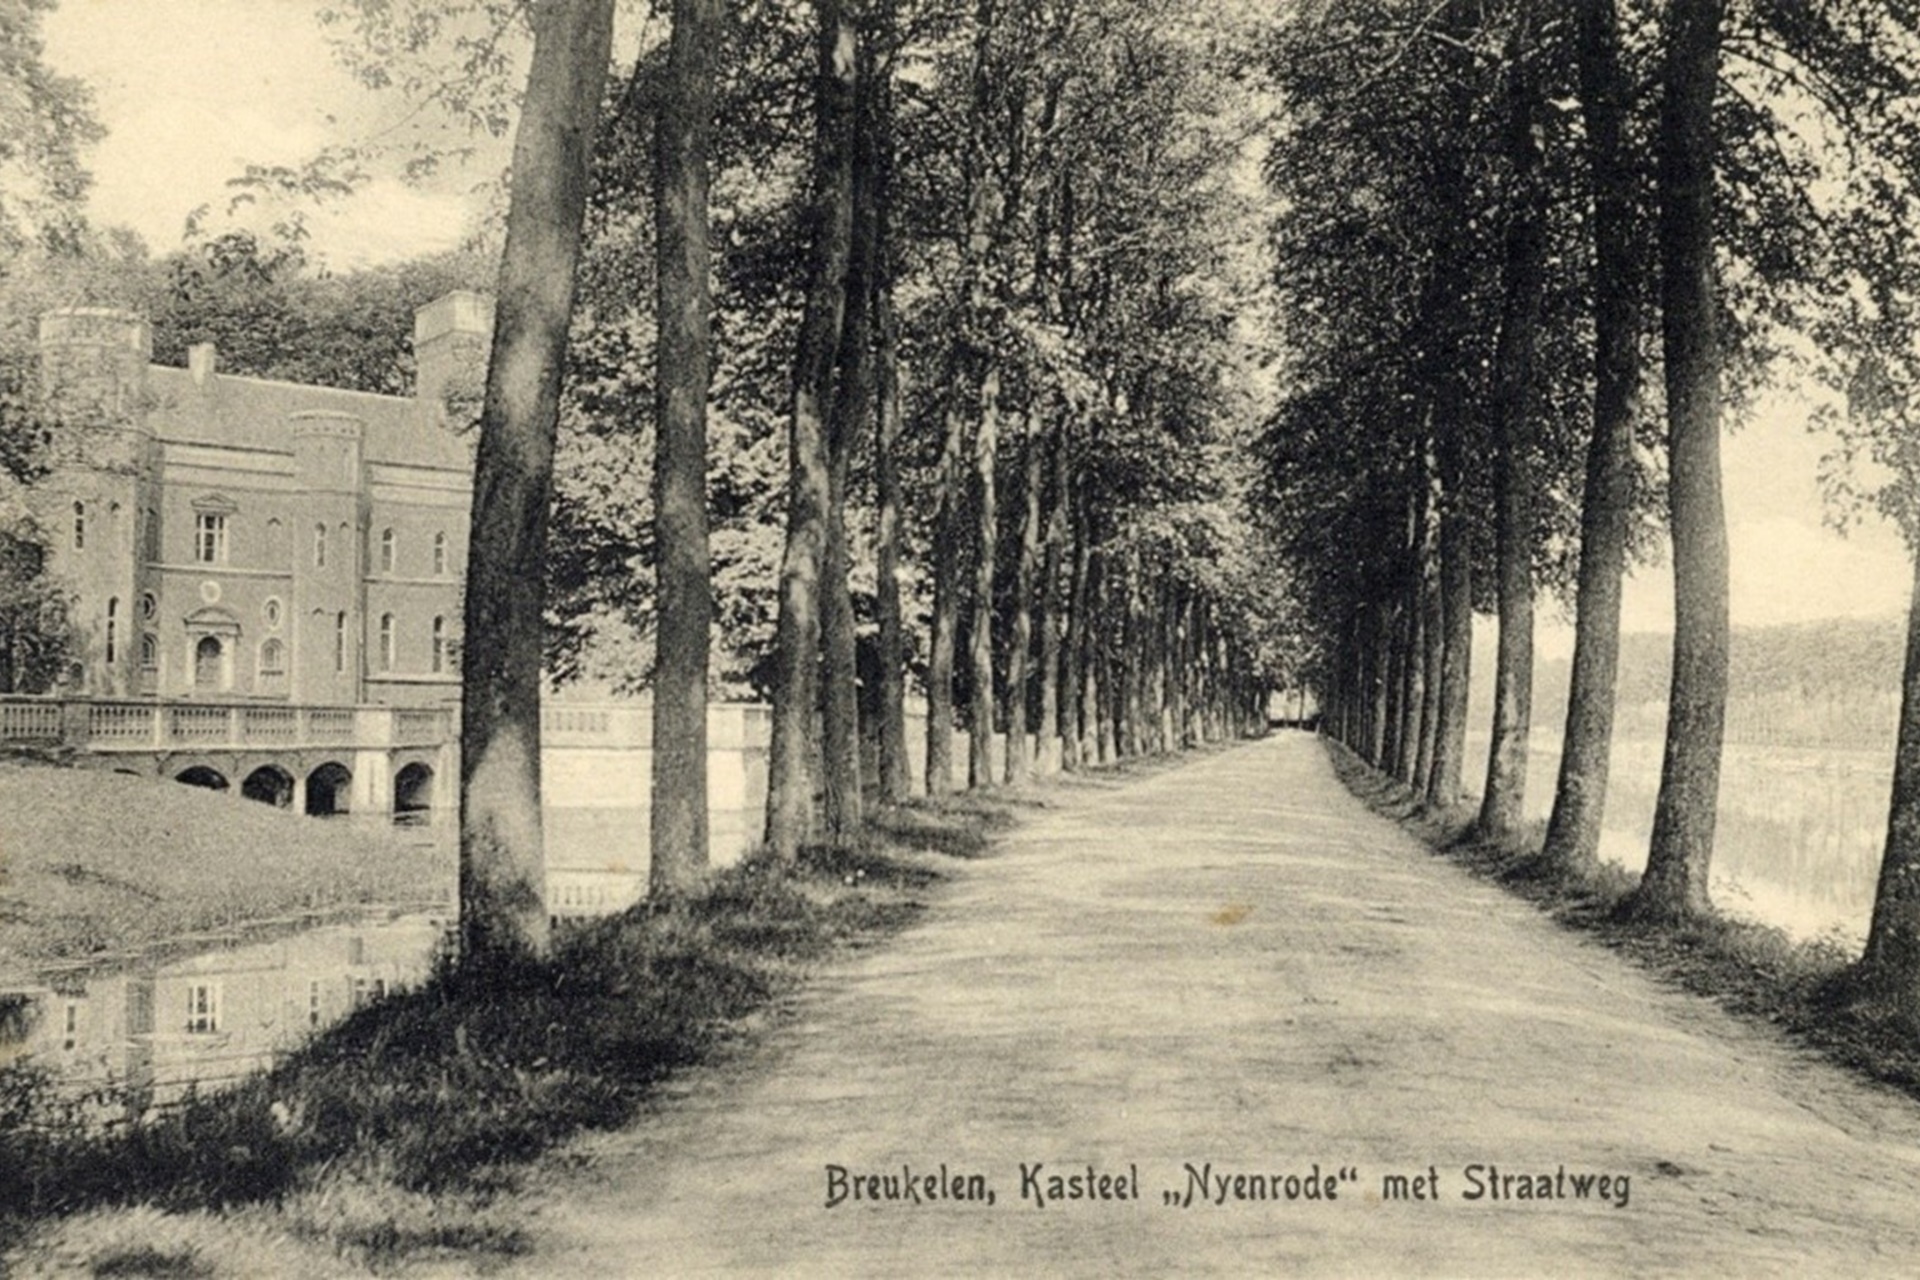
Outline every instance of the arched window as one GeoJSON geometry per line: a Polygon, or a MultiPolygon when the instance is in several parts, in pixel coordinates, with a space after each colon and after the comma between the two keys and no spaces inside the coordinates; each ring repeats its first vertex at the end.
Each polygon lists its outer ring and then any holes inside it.
{"type": "Polygon", "coordinates": [[[285,674],[285,648],[283,642],[276,638],[269,638],[262,645],[260,652],[260,669],[263,676],[279,676],[285,674]]]}
{"type": "Polygon", "coordinates": [[[395,531],[390,527],[382,532],[380,543],[380,568],[383,573],[394,573],[397,560],[397,541],[395,531]]]}
{"type": "Polygon", "coordinates": [[[194,686],[199,689],[219,689],[225,687],[225,651],[221,638],[207,634],[198,640],[194,649],[194,686]]]}
{"type": "Polygon", "coordinates": [[[144,554],[147,561],[158,562],[161,558],[161,529],[159,513],[156,508],[146,508],[145,513],[144,544],[144,554]]]}
{"type": "Polygon", "coordinates": [[[346,672],[347,650],[347,616],[343,611],[335,615],[334,658],[336,674],[342,674],[346,672]]]}
{"type": "Polygon", "coordinates": [[[118,652],[117,641],[117,624],[118,598],[114,597],[107,602],[105,637],[105,659],[110,666],[117,661],[118,652]]]}
{"type": "Polygon", "coordinates": [[[152,622],[157,613],[157,597],[153,591],[142,592],[140,603],[142,621],[152,622]]]}
{"type": "Polygon", "coordinates": [[[155,633],[142,633],[140,645],[140,666],[143,671],[156,671],[159,664],[159,641],[155,633]]]}
{"type": "Polygon", "coordinates": [[[284,524],[277,518],[269,518],[266,528],[266,550],[269,564],[278,569],[287,558],[287,546],[284,524]]]}
{"type": "Polygon", "coordinates": [[[393,613],[386,613],[381,616],[379,624],[379,651],[380,669],[384,672],[389,672],[395,669],[395,621],[393,613]]]}
{"type": "Polygon", "coordinates": [[[73,504],[73,546],[75,550],[82,550],[85,546],[85,503],[76,500],[73,504]]]}
{"type": "Polygon", "coordinates": [[[438,576],[445,576],[448,571],[448,540],[447,535],[443,530],[434,534],[433,547],[433,575],[438,576]]]}
{"type": "Polygon", "coordinates": [[[446,619],[442,616],[437,616],[432,620],[431,671],[436,674],[443,673],[446,668],[446,619]]]}
{"type": "Polygon", "coordinates": [[[327,563],[328,545],[328,531],[325,523],[316,524],[314,531],[314,567],[319,568],[325,568],[327,563]]]}

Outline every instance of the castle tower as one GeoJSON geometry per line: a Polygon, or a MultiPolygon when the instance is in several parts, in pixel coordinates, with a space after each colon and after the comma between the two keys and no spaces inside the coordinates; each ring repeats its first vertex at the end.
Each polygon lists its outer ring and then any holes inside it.
{"type": "Polygon", "coordinates": [[[364,423],[356,416],[340,412],[306,411],[291,414],[298,498],[292,543],[295,566],[292,612],[296,628],[290,690],[292,701],[333,705],[357,704],[362,694],[365,563],[364,423]]]}
{"type": "Polygon", "coordinates": [[[64,308],[41,316],[38,335],[43,404],[52,436],[49,480],[37,487],[36,512],[50,539],[52,571],[69,583],[77,595],[76,620],[85,639],[81,689],[98,694],[122,695],[142,690],[140,603],[149,587],[151,550],[157,543],[158,504],[154,495],[155,439],[148,420],[147,371],[151,356],[151,332],[145,321],[130,313],[108,308],[64,308]]]}
{"type": "Polygon", "coordinates": [[[494,305],[490,296],[459,289],[442,296],[415,312],[414,345],[416,372],[416,398],[424,413],[436,415],[458,430],[477,420],[483,395],[493,325],[494,305]]]}

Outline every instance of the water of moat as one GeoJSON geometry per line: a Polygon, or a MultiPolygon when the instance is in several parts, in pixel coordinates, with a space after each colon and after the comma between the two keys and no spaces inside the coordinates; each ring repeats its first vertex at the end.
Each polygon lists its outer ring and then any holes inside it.
{"type": "MultiPolygon", "coordinates": [[[[76,1093],[100,1095],[109,1115],[119,1100],[166,1104],[194,1089],[218,1088],[269,1066],[312,1035],[365,1004],[428,979],[453,925],[451,888],[439,909],[364,908],[355,918],[178,940],[156,961],[99,974],[79,967],[42,974],[35,990],[0,996],[0,1064],[23,1059],[53,1069],[76,1093]]],[[[643,896],[648,868],[648,809],[626,805],[547,810],[549,893],[559,917],[581,917],[617,911],[643,896]]],[[[398,832],[402,856],[432,857],[453,865],[454,829],[445,824],[398,832]]],[[[735,862],[747,845],[750,815],[743,811],[711,814],[716,863],[735,862]]]]}
{"type": "MultiPolygon", "coordinates": [[[[38,993],[32,1014],[0,1018],[0,1060],[25,1054],[61,1072],[76,1088],[136,1084],[162,1103],[194,1087],[212,1087],[270,1065],[310,1035],[368,1001],[428,977],[451,920],[450,910],[402,913],[374,907],[361,916],[254,943],[224,938],[141,969],[104,976],[55,978],[38,993]]],[[[1713,878],[1714,899],[1723,910],[1782,928],[1797,938],[1830,937],[1851,947],[1865,934],[1884,829],[1890,762],[1877,753],[1734,746],[1727,749],[1713,878]]],[[[622,806],[548,811],[549,889],[558,915],[588,915],[621,909],[645,892],[647,810],[622,806]]],[[[1644,865],[1659,770],[1659,743],[1623,741],[1617,745],[1602,855],[1634,871],[1644,865]]],[[[1528,816],[1545,817],[1559,761],[1552,751],[1535,751],[1529,776],[1528,816]]],[[[747,845],[753,814],[714,814],[716,861],[733,861],[747,845]]],[[[410,833],[407,844],[423,856],[450,857],[451,829],[410,833]]],[[[1484,737],[1470,744],[1470,779],[1484,768],[1484,737]]]]}

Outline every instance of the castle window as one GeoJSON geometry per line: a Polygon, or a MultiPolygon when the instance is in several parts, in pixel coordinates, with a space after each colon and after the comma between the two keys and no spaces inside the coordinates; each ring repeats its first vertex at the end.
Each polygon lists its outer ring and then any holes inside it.
{"type": "Polygon", "coordinates": [[[346,670],[347,635],[347,616],[343,611],[335,615],[334,660],[336,674],[343,674],[346,670]]]}
{"type": "Polygon", "coordinates": [[[395,621],[393,613],[382,614],[379,625],[379,654],[381,670],[387,673],[395,669],[395,621]]]}
{"type": "Polygon", "coordinates": [[[118,607],[118,597],[113,597],[108,600],[106,615],[105,640],[105,660],[110,667],[118,658],[117,633],[118,621],[117,617],[118,607]]]}
{"type": "Polygon", "coordinates": [[[397,561],[397,541],[395,531],[390,527],[382,532],[380,544],[380,568],[383,573],[394,573],[397,561]]]}
{"type": "Polygon", "coordinates": [[[158,561],[161,557],[161,545],[160,540],[161,528],[158,510],[148,507],[145,511],[144,544],[145,558],[149,561],[158,561]]]}
{"type": "Polygon", "coordinates": [[[196,516],[196,561],[203,563],[219,564],[228,562],[228,535],[226,514],[214,512],[199,512],[196,516]]]}
{"type": "Polygon", "coordinates": [[[263,621],[270,630],[278,630],[281,625],[283,614],[282,604],[278,597],[269,597],[264,603],[262,610],[263,621]]]}
{"type": "Polygon", "coordinates": [[[157,613],[157,598],[152,591],[142,592],[140,603],[142,621],[152,622],[157,613]]]}
{"type": "Polygon", "coordinates": [[[442,616],[437,616],[432,620],[431,671],[436,674],[443,673],[446,668],[446,619],[442,616]]]}
{"type": "Polygon", "coordinates": [[[314,532],[314,567],[319,568],[325,568],[327,563],[327,544],[328,532],[325,524],[316,524],[314,532]]]}
{"type": "Polygon", "coordinates": [[[448,569],[448,542],[447,535],[443,530],[435,534],[433,542],[433,576],[446,576],[448,569]]]}
{"type": "Polygon", "coordinates": [[[218,983],[206,982],[196,982],[188,985],[185,1031],[190,1034],[214,1034],[220,1030],[220,989],[218,983]]]}
{"type": "Polygon", "coordinates": [[[285,530],[281,521],[276,518],[269,518],[266,529],[267,551],[270,565],[277,567],[285,561],[287,554],[287,548],[285,530]]]}
{"type": "Polygon", "coordinates": [[[263,643],[260,652],[260,668],[262,676],[277,676],[284,675],[286,669],[285,648],[283,642],[276,638],[270,638],[263,643]]]}
{"type": "Polygon", "coordinates": [[[159,663],[159,645],[158,638],[154,633],[142,633],[140,645],[140,661],[141,669],[146,672],[157,671],[159,663]]]}
{"type": "Polygon", "coordinates": [[[85,506],[83,502],[77,500],[73,505],[73,546],[75,550],[83,550],[85,546],[85,506]]]}

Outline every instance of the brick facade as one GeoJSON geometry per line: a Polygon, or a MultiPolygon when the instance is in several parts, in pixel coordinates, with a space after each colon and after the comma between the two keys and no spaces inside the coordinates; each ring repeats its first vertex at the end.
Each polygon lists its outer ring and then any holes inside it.
{"type": "Polygon", "coordinates": [[[470,443],[448,427],[444,396],[453,388],[476,384],[485,356],[491,306],[481,295],[457,292],[420,310],[414,336],[423,397],[403,398],[220,374],[211,345],[193,347],[187,370],[151,364],[149,327],[135,314],[98,308],[65,309],[41,317],[42,375],[65,454],[35,496],[39,517],[52,538],[52,569],[74,590],[87,652],[77,684],[95,695],[286,701],[307,704],[421,704],[458,699],[457,651],[472,465],[470,443]]]}

